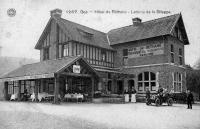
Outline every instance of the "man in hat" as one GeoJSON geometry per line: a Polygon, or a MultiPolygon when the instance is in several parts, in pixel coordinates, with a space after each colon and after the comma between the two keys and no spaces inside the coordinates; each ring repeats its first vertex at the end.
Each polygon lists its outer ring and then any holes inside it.
{"type": "Polygon", "coordinates": [[[148,86],[146,89],[146,96],[147,102],[150,98],[150,92],[148,86]]]}
{"type": "Polygon", "coordinates": [[[193,99],[193,95],[190,90],[188,90],[187,95],[187,101],[188,109],[192,109],[192,103],[194,100],[193,99]]]}

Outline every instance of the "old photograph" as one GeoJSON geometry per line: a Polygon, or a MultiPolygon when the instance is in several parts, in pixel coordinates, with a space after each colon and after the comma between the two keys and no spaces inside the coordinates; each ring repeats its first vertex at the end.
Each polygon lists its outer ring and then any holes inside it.
{"type": "Polygon", "coordinates": [[[98,1],[90,0],[0,0],[0,17],[0,129],[148,129],[200,129],[200,22],[200,1],[196,0],[162,0],[102,0],[98,1]]]}

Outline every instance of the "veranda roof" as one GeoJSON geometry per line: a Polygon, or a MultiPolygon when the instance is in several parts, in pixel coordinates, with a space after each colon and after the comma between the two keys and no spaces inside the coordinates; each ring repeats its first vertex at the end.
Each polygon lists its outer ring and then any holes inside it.
{"type": "Polygon", "coordinates": [[[46,78],[50,78],[54,77],[55,73],[57,73],[64,68],[68,67],[69,66],[79,59],[83,57],[80,56],[78,57],[67,57],[62,59],[50,60],[40,62],[31,64],[24,65],[16,69],[1,77],[0,76],[0,80],[8,81],[15,80],[20,80],[33,79],[46,78]]]}

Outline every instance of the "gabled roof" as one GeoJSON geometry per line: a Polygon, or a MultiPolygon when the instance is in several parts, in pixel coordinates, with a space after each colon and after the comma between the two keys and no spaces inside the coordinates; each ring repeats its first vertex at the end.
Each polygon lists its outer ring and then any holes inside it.
{"type": "MultiPolygon", "coordinates": [[[[145,22],[143,22],[139,25],[133,26],[135,25],[131,25],[116,29],[114,29],[108,32],[108,36],[110,41],[111,46],[112,45],[134,41],[151,38],[159,36],[170,35],[172,35],[172,31],[179,19],[183,20],[181,14],[176,14],[174,15],[173,15],[156,19],[145,22]]],[[[185,44],[189,44],[186,32],[185,33],[186,39],[185,44]]]]}
{"type": "MultiPolygon", "coordinates": [[[[51,17],[46,26],[45,29],[47,29],[47,27],[51,21],[51,20],[55,20],[56,22],[59,26],[66,34],[68,37],[69,35],[69,40],[75,41],[83,43],[90,45],[91,45],[103,48],[113,50],[111,46],[110,46],[108,42],[106,33],[101,32],[85,26],[69,21],[62,18],[52,17],[51,17]]],[[[41,45],[40,39],[34,48],[39,49],[40,43],[41,45]]],[[[41,39],[45,32],[45,30],[44,30],[40,38],[41,39]]]]}
{"type": "Polygon", "coordinates": [[[0,78],[1,79],[17,78],[16,80],[30,79],[30,78],[34,79],[39,78],[46,78],[45,76],[47,76],[47,78],[53,77],[55,73],[59,73],[65,69],[78,60],[82,59],[90,67],[95,74],[96,72],[81,56],[77,56],[79,57],[66,57],[61,59],[51,60],[44,61],[36,63],[24,65],[16,69],[5,75],[1,77],[0,78]]]}
{"type": "Polygon", "coordinates": [[[173,35],[172,31],[177,23],[180,22],[182,27],[183,34],[184,40],[184,44],[189,44],[189,43],[186,31],[183,23],[182,16],[181,14],[175,14],[173,15],[156,19],[144,22],[143,22],[139,25],[133,26],[135,25],[131,25],[111,30],[107,34],[93,29],[61,18],[57,17],[51,17],[48,22],[40,38],[35,47],[36,49],[40,49],[41,42],[40,42],[42,38],[45,34],[47,28],[50,24],[52,20],[55,20],[56,22],[66,34],[69,38],[69,40],[75,41],[95,46],[107,49],[114,50],[111,45],[114,45],[122,43],[126,43],[128,42],[141,40],[155,37],[167,35],[173,35]]]}
{"type": "Polygon", "coordinates": [[[66,29],[66,31],[67,31],[72,35],[72,39],[79,42],[85,43],[87,44],[96,46],[108,49],[112,49],[112,47],[110,46],[108,42],[106,33],[101,32],[90,28],[73,22],[67,20],[60,18],[62,19],[57,19],[57,20],[65,25],[66,29]],[[83,35],[82,35],[81,31],[92,35],[91,36],[90,38],[86,37],[83,35]]]}

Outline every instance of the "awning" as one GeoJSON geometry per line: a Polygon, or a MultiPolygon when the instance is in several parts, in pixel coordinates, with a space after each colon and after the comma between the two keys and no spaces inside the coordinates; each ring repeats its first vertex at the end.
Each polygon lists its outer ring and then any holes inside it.
{"type": "Polygon", "coordinates": [[[12,77],[4,78],[0,80],[2,81],[10,81],[23,80],[37,79],[44,78],[53,78],[54,76],[54,75],[52,72],[51,74],[47,74],[35,75],[26,76],[12,77]]]}
{"type": "Polygon", "coordinates": [[[68,67],[78,60],[81,60],[85,62],[85,64],[89,66],[91,70],[97,74],[95,70],[87,63],[88,62],[84,60],[82,56],[77,56],[79,57],[67,57],[60,59],[58,59],[43,61],[36,63],[24,65],[16,69],[1,77],[0,78],[1,81],[7,81],[24,80],[32,79],[47,78],[52,78],[56,75],[55,74],[59,73],[63,71],[68,67]]]}

